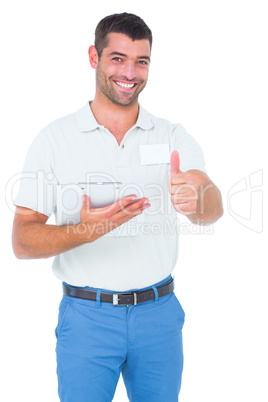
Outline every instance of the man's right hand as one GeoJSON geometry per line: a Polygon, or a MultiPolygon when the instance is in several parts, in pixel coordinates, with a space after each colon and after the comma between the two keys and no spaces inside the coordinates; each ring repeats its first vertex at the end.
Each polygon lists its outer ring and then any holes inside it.
{"type": "Polygon", "coordinates": [[[142,211],[150,206],[148,199],[144,198],[134,201],[136,196],[128,196],[115,203],[103,208],[91,208],[90,200],[88,196],[83,196],[83,206],[80,212],[80,224],[66,225],[61,226],[46,224],[48,216],[30,209],[21,207],[17,207],[14,219],[12,241],[14,252],[17,258],[48,258],[62,253],[84,244],[92,242],[136,216],[142,213],[142,211]]]}
{"type": "Polygon", "coordinates": [[[136,216],[142,213],[147,208],[151,206],[148,199],[144,197],[140,199],[136,200],[137,196],[133,195],[128,196],[108,206],[100,208],[91,208],[90,198],[85,195],[82,197],[83,205],[80,214],[80,225],[83,225],[83,229],[87,234],[88,238],[88,242],[92,242],[121,225],[127,222],[136,216]]]}

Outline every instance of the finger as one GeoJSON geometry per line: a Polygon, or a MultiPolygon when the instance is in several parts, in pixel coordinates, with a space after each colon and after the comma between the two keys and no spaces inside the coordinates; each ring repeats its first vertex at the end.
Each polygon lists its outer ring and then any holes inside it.
{"type": "Polygon", "coordinates": [[[172,182],[170,194],[172,195],[181,194],[179,195],[192,196],[197,196],[198,192],[195,186],[191,184],[188,184],[184,182],[180,182],[182,183],[174,184],[172,182]]]}
{"type": "Polygon", "coordinates": [[[180,174],[179,175],[175,175],[172,179],[172,185],[183,185],[195,188],[196,186],[195,180],[192,174],[191,174],[187,172],[180,172],[180,174]]]}
{"type": "Polygon", "coordinates": [[[122,220],[127,221],[131,219],[135,216],[143,212],[143,210],[151,206],[148,199],[147,198],[143,198],[133,203],[129,205],[128,205],[123,209],[114,214],[111,218],[112,222],[121,222],[122,220]]]}
{"type": "Polygon", "coordinates": [[[136,209],[124,215],[119,215],[119,212],[117,215],[114,219],[116,219],[116,225],[119,226],[129,221],[135,217],[141,214],[142,214],[143,211],[151,206],[150,203],[145,202],[143,205],[136,209]]]}
{"type": "Polygon", "coordinates": [[[176,150],[172,152],[170,161],[171,167],[171,177],[172,177],[176,174],[181,173],[180,166],[180,160],[178,152],[176,150]]]}
{"type": "Polygon", "coordinates": [[[188,201],[188,202],[177,204],[175,204],[175,207],[178,212],[183,214],[186,215],[192,215],[196,213],[197,203],[194,201],[188,201]]]}
{"type": "Polygon", "coordinates": [[[181,203],[196,201],[198,200],[198,195],[191,195],[191,196],[183,194],[173,194],[175,195],[171,195],[171,199],[172,203],[178,204],[181,203]]]}
{"type": "Polygon", "coordinates": [[[89,197],[85,195],[84,194],[81,198],[83,203],[82,208],[83,210],[84,208],[87,213],[90,211],[91,207],[91,201],[89,197]]]}
{"type": "Polygon", "coordinates": [[[137,196],[132,194],[117,201],[105,207],[98,208],[94,208],[94,212],[98,214],[102,214],[106,216],[108,218],[117,212],[123,209],[129,204],[133,203],[137,198],[137,196]]]}
{"type": "Polygon", "coordinates": [[[145,204],[151,205],[149,203],[149,199],[144,197],[126,206],[125,207],[125,208],[118,212],[122,212],[122,214],[128,215],[133,213],[134,212],[139,209],[142,209],[145,204]]]}

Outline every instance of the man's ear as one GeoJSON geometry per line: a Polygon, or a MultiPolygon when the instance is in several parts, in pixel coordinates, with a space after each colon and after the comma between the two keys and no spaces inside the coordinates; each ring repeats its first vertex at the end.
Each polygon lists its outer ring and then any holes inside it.
{"type": "Polygon", "coordinates": [[[94,69],[96,69],[98,64],[98,54],[96,49],[95,46],[91,45],[88,50],[89,59],[91,67],[94,69]]]}

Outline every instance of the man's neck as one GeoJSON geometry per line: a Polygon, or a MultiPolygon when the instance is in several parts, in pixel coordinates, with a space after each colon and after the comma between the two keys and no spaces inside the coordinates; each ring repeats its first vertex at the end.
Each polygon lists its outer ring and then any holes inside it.
{"type": "Polygon", "coordinates": [[[95,96],[95,99],[91,102],[90,106],[93,114],[98,123],[108,129],[115,137],[119,145],[120,144],[124,136],[129,129],[135,125],[138,117],[139,112],[139,108],[138,101],[129,106],[119,106],[108,100],[109,101],[102,100],[95,96]]]}

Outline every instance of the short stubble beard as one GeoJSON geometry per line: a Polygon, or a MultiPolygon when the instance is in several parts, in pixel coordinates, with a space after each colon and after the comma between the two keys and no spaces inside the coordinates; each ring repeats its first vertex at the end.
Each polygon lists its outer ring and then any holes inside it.
{"type": "Polygon", "coordinates": [[[104,74],[101,68],[101,64],[100,62],[96,70],[96,82],[98,87],[102,94],[108,98],[112,102],[116,105],[121,106],[129,106],[137,100],[139,95],[145,87],[146,83],[144,80],[136,78],[130,81],[125,77],[113,76],[109,78],[104,74]],[[136,88],[131,96],[126,98],[125,101],[122,101],[123,96],[119,97],[113,87],[115,81],[122,81],[120,80],[131,82],[138,84],[136,88]],[[110,81],[110,86],[109,84],[110,81]]]}

